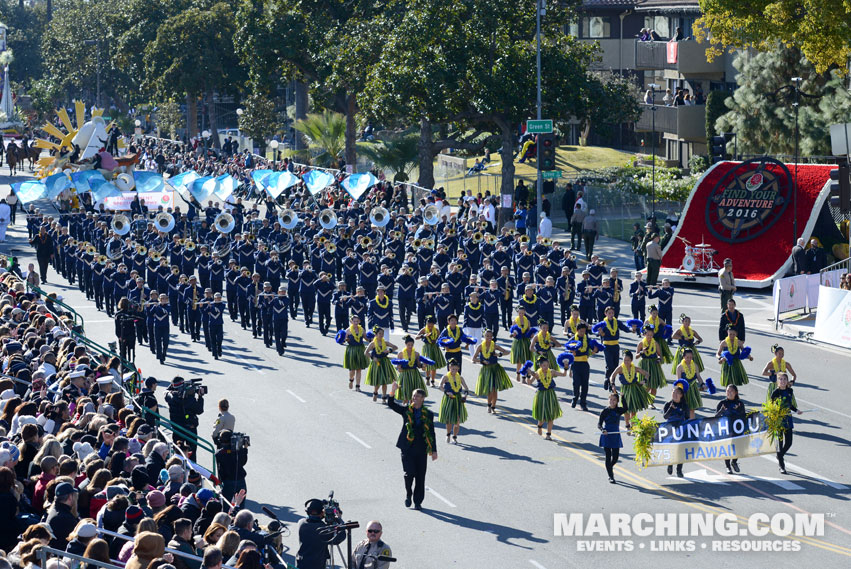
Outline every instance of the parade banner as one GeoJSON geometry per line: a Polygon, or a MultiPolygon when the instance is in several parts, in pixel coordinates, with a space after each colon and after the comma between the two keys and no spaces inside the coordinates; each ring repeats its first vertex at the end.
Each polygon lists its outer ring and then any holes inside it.
{"type": "Polygon", "coordinates": [[[709,460],[738,459],[777,452],[769,438],[764,416],[760,413],[752,413],[744,419],[734,419],[727,417],[697,419],[680,423],[663,423],[659,425],[653,439],[650,462],[646,466],[661,466],[709,460]]]}
{"type": "Polygon", "coordinates": [[[174,197],[174,193],[170,191],[145,193],[132,192],[122,192],[120,196],[114,196],[105,198],[102,202],[106,209],[116,211],[127,211],[131,209],[131,204],[137,195],[144,204],[151,210],[156,211],[160,205],[165,210],[173,207],[174,197]]]}
{"type": "Polygon", "coordinates": [[[814,339],[820,341],[847,348],[851,348],[851,291],[821,286],[819,294],[819,301],[815,324],[814,339]]]}

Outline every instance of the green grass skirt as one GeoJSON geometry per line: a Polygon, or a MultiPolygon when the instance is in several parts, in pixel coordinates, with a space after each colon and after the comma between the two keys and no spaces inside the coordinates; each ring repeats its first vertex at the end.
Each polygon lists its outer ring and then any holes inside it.
{"type": "Polygon", "coordinates": [[[544,423],[548,421],[557,419],[562,416],[562,410],[558,401],[557,395],[554,389],[548,389],[546,390],[536,390],[533,401],[532,408],[532,414],[534,419],[540,423],[544,423]]]}
{"type": "Polygon", "coordinates": [[[445,424],[460,424],[465,423],[468,417],[466,407],[459,393],[453,398],[445,394],[441,402],[438,420],[445,424]]]}
{"type": "Polygon", "coordinates": [[[679,346],[675,354],[672,369],[672,375],[676,377],[676,369],[682,361],[684,352],[687,349],[692,351],[693,355],[693,361],[696,367],[697,373],[702,373],[705,368],[700,355],[696,347],[689,347],[679,346]]]}
{"type": "Polygon", "coordinates": [[[515,338],[512,342],[510,357],[510,363],[515,364],[525,364],[526,361],[531,360],[530,339],[528,338],[515,338]]]}
{"type": "Polygon", "coordinates": [[[351,370],[362,370],[368,368],[370,364],[370,362],[365,353],[365,346],[361,345],[347,345],[344,354],[343,368],[351,370]]]}
{"type": "Polygon", "coordinates": [[[691,410],[697,410],[703,406],[701,393],[700,392],[700,388],[699,381],[695,378],[689,382],[689,388],[685,395],[686,395],[686,402],[691,410]]]}
{"type": "Polygon", "coordinates": [[[534,356],[534,369],[537,371],[540,367],[540,360],[545,356],[549,362],[550,368],[551,370],[555,370],[559,369],[556,359],[550,348],[543,353],[535,351],[534,356]]]}
{"type": "Polygon", "coordinates": [[[447,363],[444,357],[442,350],[435,344],[424,343],[422,356],[434,361],[436,365],[430,366],[426,366],[426,371],[436,371],[446,367],[447,363]]]}
{"type": "Polygon", "coordinates": [[[388,357],[380,357],[370,363],[367,372],[365,384],[369,386],[378,386],[391,384],[396,381],[397,375],[396,370],[388,357]]]}
{"type": "Polygon", "coordinates": [[[621,405],[630,412],[633,413],[646,409],[653,403],[654,397],[642,383],[636,381],[625,385],[621,385],[621,405]]]}
{"type": "Polygon", "coordinates": [[[413,392],[417,389],[422,389],[428,393],[426,386],[421,373],[418,369],[403,369],[398,374],[398,388],[395,397],[396,400],[411,401],[413,392]]]}
{"type": "Polygon", "coordinates": [[[639,367],[649,373],[645,380],[645,384],[648,390],[663,388],[667,383],[661,364],[658,358],[640,358],[639,367]]]}
{"type": "Polygon", "coordinates": [[[660,358],[662,363],[668,364],[673,362],[674,358],[669,345],[667,341],[660,338],[656,338],[659,345],[660,351],[660,358]]]}
{"type": "Polygon", "coordinates": [[[727,363],[726,359],[723,359],[721,365],[721,385],[725,387],[731,384],[738,386],[747,384],[749,381],[748,377],[741,360],[736,356],[732,365],[727,363]]]}
{"type": "Polygon", "coordinates": [[[513,387],[512,381],[505,370],[499,363],[484,365],[481,367],[475,389],[476,395],[485,396],[494,390],[501,391],[513,387]]]}

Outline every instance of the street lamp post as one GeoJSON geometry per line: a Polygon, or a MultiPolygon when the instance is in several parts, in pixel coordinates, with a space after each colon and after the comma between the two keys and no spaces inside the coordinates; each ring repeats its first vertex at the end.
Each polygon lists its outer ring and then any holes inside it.
{"type": "Polygon", "coordinates": [[[656,84],[648,84],[652,92],[652,104],[651,108],[652,118],[652,132],[651,136],[652,154],[652,162],[651,166],[652,176],[652,214],[654,221],[656,218],[656,214],[655,173],[656,144],[655,135],[655,117],[657,109],[655,102],[655,94],[659,86],[656,84]]]}
{"type": "Polygon", "coordinates": [[[793,200],[793,243],[797,240],[798,236],[797,227],[797,205],[798,183],[799,142],[799,122],[798,124],[799,108],[800,86],[802,81],[802,77],[792,77],[792,81],[794,85],[795,95],[795,100],[793,104],[795,111],[795,168],[794,177],[793,200]]]}
{"type": "MultiPolygon", "coordinates": [[[[537,44],[536,51],[537,89],[536,105],[537,109],[536,118],[540,121],[542,118],[542,90],[541,67],[541,17],[545,11],[545,0],[536,0],[536,40],[537,44]]],[[[536,190],[536,214],[534,222],[537,235],[539,227],[539,221],[542,210],[542,176],[540,159],[541,155],[542,145],[537,143],[536,147],[537,151],[536,169],[537,173],[536,190]]]]}
{"type": "Polygon", "coordinates": [[[101,79],[101,60],[100,39],[95,39],[93,40],[85,40],[83,45],[92,46],[92,45],[96,46],[96,97],[95,106],[100,108],[101,79]]]}

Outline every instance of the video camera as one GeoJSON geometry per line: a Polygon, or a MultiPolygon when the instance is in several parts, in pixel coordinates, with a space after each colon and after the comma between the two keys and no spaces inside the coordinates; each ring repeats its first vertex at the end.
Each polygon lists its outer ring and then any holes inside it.
{"type": "Polygon", "coordinates": [[[250,445],[250,437],[244,433],[237,432],[233,432],[230,441],[230,447],[232,451],[237,451],[248,448],[250,445]]]}
{"type": "Polygon", "coordinates": [[[182,389],[182,394],[188,394],[190,393],[195,394],[206,395],[208,392],[208,387],[204,385],[201,385],[202,379],[200,378],[192,378],[184,382],[182,389]]]}
{"type": "Polygon", "coordinates": [[[323,508],[323,516],[325,523],[329,526],[333,526],[338,529],[349,530],[359,528],[359,522],[345,522],[342,517],[342,511],[340,507],[339,502],[334,499],[334,490],[329,493],[328,499],[322,500],[323,508]]]}

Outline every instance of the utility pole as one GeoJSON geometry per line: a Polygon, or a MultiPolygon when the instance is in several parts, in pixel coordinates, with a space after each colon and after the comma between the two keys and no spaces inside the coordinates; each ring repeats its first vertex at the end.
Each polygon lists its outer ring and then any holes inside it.
{"type": "MultiPolygon", "coordinates": [[[[536,118],[540,121],[542,118],[542,85],[541,70],[541,17],[545,10],[545,0],[536,0],[536,29],[537,51],[536,55],[537,77],[537,113],[536,118]]],[[[536,235],[540,226],[539,221],[542,210],[542,183],[541,158],[542,144],[536,144],[537,154],[536,167],[537,171],[536,194],[536,217],[534,221],[535,225],[535,231],[536,235]]]]}

